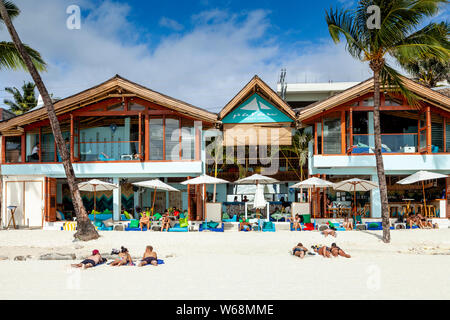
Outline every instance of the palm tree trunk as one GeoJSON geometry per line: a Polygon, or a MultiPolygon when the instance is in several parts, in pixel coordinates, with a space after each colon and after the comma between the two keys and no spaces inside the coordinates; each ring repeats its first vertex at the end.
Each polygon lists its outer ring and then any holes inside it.
{"type": "Polygon", "coordinates": [[[383,236],[383,242],[388,243],[390,242],[390,229],[389,216],[387,192],[386,180],[383,160],[382,155],[381,126],[380,128],[380,75],[381,63],[377,65],[371,65],[371,67],[374,72],[374,121],[375,143],[375,155],[376,161],[377,171],[381,201],[382,216],[383,236]]]}
{"type": "Polygon", "coordinates": [[[77,227],[78,231],[75,233],[74,237],[80,240],[87,241],[100,237],[91,222],[84,207],[77,184],[72,164],[70,161],[69,153],[66,147],[52,101],[44,84],[39,74],[18,35],[5,8],[3,1],[0,1],[0,13],[15,45],[26,65],[43,99],[48,115],[58,151],[61,156],[72,198],[73,204],[77,218],[77,227]]]}

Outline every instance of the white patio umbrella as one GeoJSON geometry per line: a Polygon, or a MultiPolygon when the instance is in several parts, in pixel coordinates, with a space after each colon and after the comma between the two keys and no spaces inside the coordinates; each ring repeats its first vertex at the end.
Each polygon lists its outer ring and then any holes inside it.
{"type": "Polygon", "coordinates": [[[424,207],[425,213],[427,213],[426,201],[425,196],[424,181],[443,178],[447,178],[449,176],[443,174],[435,173],[427,171],[419,171],[397,182],[399,184],[405,185],[420,182],[422,182],[423,195],[424,207]]]}
{"type": "Polygon", "coordinates": [[[336,190],[342,191],[353,192],[354,196],[354,206],[353,210],[355,215],[356,215],[356,192],[364,192],[371,191],[371,190],[379,188],[378,184],[374,182],[366,180],[358,179],[359,178],[355,178],[351,179],[335,183],[334,188],[336,190]]]}
{"type": "Polygon", "coordinates": [[[93,179],[86,182],[82,182],[78,184],[78,189],[81,191],[94,192],[94,218],[95,220],[96,206],[96,192],[99,191],[110,191],[118,188],[119,187],[115,184],[108,183],[97,179],[93,179]]]}
{"type": "Polygon", "coordinates": [[[198,177],[181,182],[182,185],[204,185],[203,196],[203,208],[205,215],[205,219],[207,218],[206,215],[205,205],[206,199],[206,185],[209,184],[226,184],[230,182],[223,179],[216,178],[208,175],[203,174],[198,177]]]}
{"type": "MultiPolygon", "coordinates": [[[[307,188],[313,188],[313,190],[316,188],[327,188],[332,187],[335,185],[333,183],[316,177],[313,177],[308,179],[291,186],[291,188],[300,188],[298,189],[307,188]]],[[[313,216],[315,220],[315,216],[316,208],[315,203],[313,203],[313,216]]]]}
{"type": "Polygon", "coordinates": [[[153,198],[151,213],[153,214],[156,197],[156,191],[159,190],[168,191],[179,192],[179,190],[165,183],[158,179],[152,179],[154,180],[150,180],[141,182],[133,183],[135,186],[147,188],[154,189],[154,193],[153,198]]]}
{"type": "Polygon", "coordinates": [[[260,188],[259,185],[266,184],[272,184],[279,183],[279,181],[273,178],[265,176],[258,174],[254,174],[254,175],[241,179],[238,180],[233,183],[238,184],[256,184],[256,189],[254,202],[254,206],[258,211],[262,208],[266,207],[267,203],[264,197],[264,188],[260,188]],[[264,203],[264,206],[261,205],[264,203]]]}

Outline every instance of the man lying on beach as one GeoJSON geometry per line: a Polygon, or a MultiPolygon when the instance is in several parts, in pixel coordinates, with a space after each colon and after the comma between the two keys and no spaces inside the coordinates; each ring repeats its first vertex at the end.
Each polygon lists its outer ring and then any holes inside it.
{"type": "Polygon", "coordinates": [[[308,251],[309,250],[305,247],[304,247],[302,243],[298,243],[293,249],[293,254],[298,257],[302,259],[306,256],[305,255],[308,251]]]}
{"type": "Polygon", "coordinates": [[[141,267],[150,264],[157,266],[158,264],[157,260],[157,256],[156,252],[153,251],[153,247],[151,246],[147,246],[142,259],[138,266],[141,267]]]}
{"type": "Polygon", "coordinates": [[[118,254],[119,258],[113,261],[110,265],[113,266],[122,266],[128,264],[133,264],[132,258],[131,257],[128,251],[128,249],[122,246],[121,248],[121,252],[118,254]]]}
{"type": "Polygon", "coordinates": [[[326,237],[329,235],[334,236],[332,237],[336,237],[337,236],[336,231],[335,229],[329,228],[321,232],[322,236],[323,234],[325,238],[326,237]]]}
{"type": "Polygon", "coordinates": [[[335,257],[341,256],[346,258],[350,258],[351,257],[350,255],[345,253],[342,249],[337,246],[336,243],[333,243],[331,246],[331,254],[335,257]]]}
{"type": "Polygon", "coordinates": [[[81,268],[85,269],[93,267],[102,262],[103,262],[103,259],[98,250],[93,250],[92,253],[92,255],[78,264],[73,264],[70,266],[77,268],[81,268]]]}
{"type": "Polygon", "coordinates": [[[318,253],[318,254],[323,256],[325,258],[331,258],[331,249],[329,247],[325,246],[321,246],[315,245],[316,246],[311,246],[314,252],[318,253]]]}

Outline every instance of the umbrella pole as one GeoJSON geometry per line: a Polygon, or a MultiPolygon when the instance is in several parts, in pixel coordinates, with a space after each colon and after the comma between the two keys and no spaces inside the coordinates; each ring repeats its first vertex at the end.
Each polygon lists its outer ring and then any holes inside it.
{"type": "Polygon", "coordinates": [[[95,222],[96,212],[96,187],[94,184],[94,220],[95,222]]]}
{"type": "Polygon", "coordinates": [[[422,181],[423,190],[423,194],[424,208],[425,216],[428,217],[427,209],[426,204],[425,192],[424,185],[424,181],[422,181]]]}
{"type": "Polygon", "coordinates": [[[203,191],[203,217],[206,222],[206,184],[204,184],[203,191]]]}
{"type": "Polygon", "coordinates": [[[155,188],[154,191],[153,201],[152,206],[151,213],[152,217],[154,212],[154,208],[156,197],[156,192],[157,188],[155,188]]]}

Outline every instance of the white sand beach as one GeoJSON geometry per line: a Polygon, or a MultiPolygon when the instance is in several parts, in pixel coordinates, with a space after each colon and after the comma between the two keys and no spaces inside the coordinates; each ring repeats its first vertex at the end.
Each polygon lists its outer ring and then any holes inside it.
{"type": "Polygon", "coordinates": [[[102,232],[100,239],[86,243],[73,242],[73,232],[53,231],[30,231],[20,230],[0,231],[0,257],[9,258],[0,262],[0,299],[227,299],[450,299],[450,278],[448,274],[450,263],[450,229],[434,230],[404,230],[392,231],[392,243],[387,245],[380,240],[381,231],[363,232],[338,232],[337,238],[324,238],[317,232],[306,232],[246,233],[232,232],[218,233],[102,232]],[[141,256],[146,245],[152,245],[166,264],[155,267],[123,267],[115,268],[105,265],[88,270],[76,270],[68,267],[74,261],[43,261],[38,259],[41,254],[52,253],[75,253],[78,260],[90,253],[92,249],[98,249],[103,253],[110,253],[112,248],[119,248],[126,245],[133,257],[141,256]],[[317,256],[309,256],[302,260],[291,255],[289,251],[298,241],[309,247],[315,243],[328,244],[335,243],[352,255],[351,259],[339,258],[327,259],[317,256]],[[15,256],[29,256],[26,261],[14,261],[15,256]]]}

